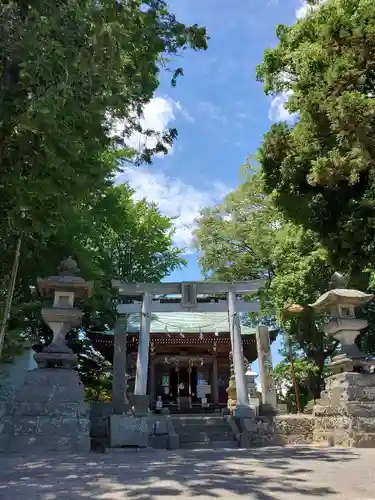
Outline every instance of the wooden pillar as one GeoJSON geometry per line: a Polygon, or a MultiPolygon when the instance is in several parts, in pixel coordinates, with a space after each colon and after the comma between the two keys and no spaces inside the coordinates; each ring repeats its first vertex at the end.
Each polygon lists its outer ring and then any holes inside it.
{"type": "Polygon", "coordinates": [[[259,325],[256,330],[257,353],[258,355],[260,377],[262,393],[262,403],[276,410],[277,402],[277,398],[274,383],[271,372],[272,368],[272,360],[271,355],[269,331],[267,326],[259,325]]]}
{"type": "Polygon", "coordinates": [[[237,400],[236,411],[239,416],[244,416],[251,413],[248,397],[244,363],[243,348],[240,323],[237,311],[236,310],[236,292],[228,292],[228,299],[229,319],[231,336],[233,361],[236,385],[237,400]]]}
{"type": "Polygon", "coordinates": [[[147,393],[148,369],[149,357],[150,329],[152,300],[152,294],[148,292],[144,292],[141,314],[141,324],[139,336],[138,352],[137,359],[136,372],[135,389],[134,394],[137,396],[145,396],[147,393]]]}
{"type": "Polygon", "coordinates": [[[128,402],[126,393],[127,387],[126,361],[127,351],[127,315],[118,317],[115,327],[114,342],[113,365],[112,396],[113,408],[115,414],[123,414],[128,408],[128,402]]]}
{"type": "Polygon", "coordinates": [[[156,360],[152,359],[150,363],[150,370],[149,383],[150,403],[152,403],[156,402],[156,360]]]}
{"type": "Polygon", "coordinates": [[[214,403],[218,403],[218,361],[216,356],[213,357],[212,370],[212,382],[211,386],[212,390],[212,400],[214,403]]]}

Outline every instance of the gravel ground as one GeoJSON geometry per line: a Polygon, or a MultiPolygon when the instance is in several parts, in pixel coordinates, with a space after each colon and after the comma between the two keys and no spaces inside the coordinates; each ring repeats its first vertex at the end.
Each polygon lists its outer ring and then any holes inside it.
{"type": "Polygon", "coordinates": [[[240,499],[253,500],[285,500],[322,498],[329,499],[375,500],[375,449],[355,450],[293,446],[294,447],[242,450],[146,451],[142,452],[128,451],[103,455],[93,453],[86,456],[69,456],[65,455],[24,457],[16,456],[11,457],[0,456],[0,500],[81,500],[85,499],[116,500],[128,499],[139,500],[183,500],[193,498],[200,500],[240,499]]]}

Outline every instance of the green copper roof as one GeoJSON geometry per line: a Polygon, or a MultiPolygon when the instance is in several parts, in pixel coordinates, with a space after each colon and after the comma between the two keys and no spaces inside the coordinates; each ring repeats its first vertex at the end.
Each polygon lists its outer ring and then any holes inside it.
{"type": "MultiPolygon", "coordinates": [[[[229,333],[229,322],[228,313],[203,313],[181,312],[175,312],[173,313],[152,313],[150,333],[178,333],[182,332],[187,333],[229,333]]],[[[127,329],[127,333],[138,333],[140,329],[140,313],[129,314],[127,329]]],[[[243,335],[250,335],[255,334],[255,328],[241,325],[241,331],[243,335]]]]}

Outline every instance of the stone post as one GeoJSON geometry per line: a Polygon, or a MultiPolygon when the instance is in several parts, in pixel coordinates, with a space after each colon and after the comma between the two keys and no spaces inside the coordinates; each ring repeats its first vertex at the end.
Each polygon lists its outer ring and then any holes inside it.
{"type": "Polygon", "coordinates": [[[276,410],[277,404],[277,396],[271,372],[272,368],[272,359],[271,355],[269,331],[267,326],[259,325],[256,330],[257,352],[258,356],[260,377],[262,393],[262,404],[267,408],[271,410],[276,410]]]}
{"type": "Polygon", "coordinates": [[[137,406],[136,411],[143,413],[146,411],[146,404],[148,408],[147,386],[148,378],[149,352],[150,332],[152,298],[152,294],[148,292],[144,292],[141,314],[141,323],[140,328],[137,360],[136,369],[136,376],[134,396],[134,406],[137,406]]]}
{"type": "Polygon", "coordinates": [[[242,338],[241,335],[241,330],[239,318],[236,309],[236,292],[228,292],[228,302],[229,318],[232,347],[234,369],[236,386],[237,398],[236,408],[233,413],[237,416],[247,417],[252,416],[252,412],[249,403],[245,373],[242,338]]]}
{"type": "Polygon", "coordinates": [[[212,370],[212,400],[214,403],[218,403],[218,361],[216,356],[213,357],[212,370]]]}
{"type": "Polygon", "coordinates": [[[127,316],[122,316],[117,319],[115,327],[114,343],[113,366],[112,397],[114,414],[123,414],[129,409],[129,405],[126,394],[127,388],[127,365],[126,361],[127,357],[127,316]]]}

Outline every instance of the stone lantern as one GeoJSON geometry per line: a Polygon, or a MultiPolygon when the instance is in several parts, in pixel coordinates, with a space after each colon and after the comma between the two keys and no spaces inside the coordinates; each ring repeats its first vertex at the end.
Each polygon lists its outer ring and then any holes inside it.
{"type": "Polygon", "coordinates": [[[371,300],[373,296],[357,290],[341,288],[334,288],[321,296],[311,307],[320,312],[330,314],[330,319],[324,328],[325,333],[332,336],[341,343],[341,353],[333,358],[330,365],[331,375],[325,379],[325,389],[321,394],[321,398],[314,408],[314,430],[313,435],[315,443],[322,443],[334,446],[365,447],[375,447],[375,374],[370,372],[369,367],[375,362],[366,358],[365,354],[360,351],[355,342],[361,330],[367,326],[367,321],[356,318],[356,308],[362,306],[371,300]]]}
{"type": "Polygon", "coordinates": [[[330,314],[330,320],[324,327],[324,331],[327,335],[331,335],[340,342],[341,348],[341,353],[333,358],[330,367],[333,373],[357,371],[363,369],[364,371],[371,362],[366,361],[366,356],[360,350],[355,342],[361,330],[367,327],[368,321],[356,317],[356,308],[363,306],[371,300],[374,296],[357,290],[341,288],[337,288],[324,293],[315,303],[310,306],[317,311],[330,314]]]}
{"type": "Polygon", "coordinates": [[[257,378],[258,374],[252,370],[252,366],[249,362],[247,368],[245,375],[247,384],[247,388],[249,400],[250,405],[256,415],[259,411],[260,401],[258,395],[257,387],[255,379],[257,378]]]}
{"type": "Polygon", "coordinates": [[[53,338],[51,344],[44,348],[42,352],[35,355],[35,360],[41,368],[46,367],[71,368],[77,364],[77,358],[65,343],[65,336],[74,328],[80,325],[83,313],[79,308],[74,307],[75,298],[83,298],[90,297],[92,293],[92,282],[87,282],[82,278],[75,275],[79,272],[77,263],[70,257],[61,263],[60,268],[60,272],[58,276],[51,276],[46,279],[38,278],[38,287],[39,291],[42,296],[53,296],[54,301],[52,307],[42,309],[42,317],[44,321],[51,329],[53,333],[53,338]]]}
{"type": "MultiPolygon", "coordinates": [[[[256,412],[258,411],[259,403],[259,399],[257,395],[257,391],[255,379],[258,375],[258,374],[252,371],[251,365],[244,356],[245,378],[247,386],[247,390],[250,403],[255,403],[255,399],[257,399],[257,404],[255,404],[256,408],[252,408],[256,412]]],[[[226,391],[228,395],[227,404],[227,408],[231,414],[233,413],[236,407],[237,403],[237,396],[236,381],[234,372],[233,357],[231,351],[229,355],[230,365],[230,375],[228,387],[226,391]]]]}
{"type": "Polygon", "coordinates": [[[80,453],[90,451],[90,431],[89,406],[85,401],[84,387],[80,380],[77,370],[72,369],[77,363],[76,357],[66,345],[65,336],[71,329],[80,325],[83,312],[74,306],[75,297],[87,297],[91,295],[92,284],[74,275],[79,271],[76,262],[70,258],[61,263],[59,275],[37,280],[41,295],[53,297],[53,306],[42,310],[42,318],[50,327],[53,332],[53,341],[42,352],[34,355],[39,367],[26,373],[24,382],[15,393],[14,403],[0,420],[0,451],[56,453],[61,452],[80,453]]]}

